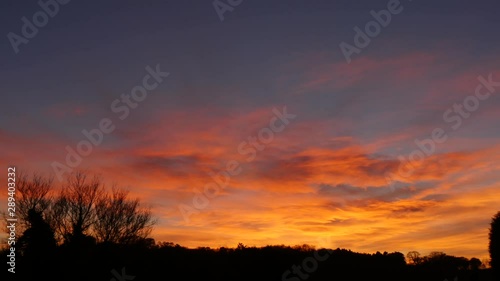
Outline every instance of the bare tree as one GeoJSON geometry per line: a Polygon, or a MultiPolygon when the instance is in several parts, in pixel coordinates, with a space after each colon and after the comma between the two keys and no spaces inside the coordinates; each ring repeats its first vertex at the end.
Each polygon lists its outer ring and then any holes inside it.
{"type": "Polygon", "coordinates": [[[69,206],[66,198],[59,196],[58,198],[54,199],[53,203],[52,203],[48,212],[48,221],[51,227],[54,231],[55,236],[57,243],[63,243],[65,239],[69,237],[69,233],[72,233],[70,225],[65,221],[67,221],[66,216],[68,212],[69,206]]]}
{"type": "Polygon", "coordinates": [[[56,240],[60,243],[82,242],[82,239],[94,239],[100,242],[130,243],[147,238],[156,222],[153,218],[150,209],[141,206],[139,199],[129,199],[127,191],[120,190],[114,187],[110,193],[105,192],[101,179],[96,176],[90,177],[84,172],[75,172],[70,175],[60,191],[56,196],[52,196],[51,190],[53,179],[45,177],[35,173],[31,176],[24,174],[18,175],[17,186],[20,197],[18,201],[18,212],[24,229],[28,229],[32,226],[29,214],[40,217],[49,224],[55,235],[56,240]]]}
{"type": "Polygon", "coordinates": [[[53,178],[47,178],[35,173],[30,177],[26,174],[20,173],[17,178],[17,191],[20,196],[17,202],[17,211],[22,223],[25,227],[29,227],[29,222],[28,215],[31,210],[39,214],[44,213],[49,208],[52,199],[49,193],[52,186],[53,178]]]}
{"type": "MultiPolygon", "coordinates": [[[[47,218],[47,211],[51,203],[52,198],[50,195],[53,180],[49,177],[44,177],[36,173],[32,174],[30,178],[25,172],[18,172],[16,179],[17,199],[16,206],[16,212],[19,219],[19,223],[16,229],[19,234],[21,234],[31,226],[29,215],[30,211],[35,212],[45,219],[47,218]]],[[[7,212],[1,210],[0,215],[3,219],[2,224],[6,224],[7,212]]]]}
{"type": "Polygon", "coordinates": [[[55,230],[57,236],[67,242],[87,235],[91,227],[96,221],[95,205],[103,194],[103,187],[100,178],[96,176],[92,178],[88,178],[86,174],[82,172],[75,172],[68,177],[67,182],[63,187],[58,197],[51,208],[51,215],[50,219],[52,226],[55,230]]]}
{"type": "Polygon", "coordinates": [[[120,190],[114,187],[111,193],[101,197],[96,204],[96,213],[97,219],[93,229],[96,237],[99,242],[128,243],[134,242],[140,239],[146,238],[150,233],[153,226],[156,222],[152,217],[150,209],[141,208],[139,199],[128,199],[128,191],[120,190]]]}
{"type": "Polygon", "coordinates": [[[410,251],[409,253],[408,251],[406,258],[413,264],[418,264],[420,263],[422,259],[420,253],[417,251],[410,251]]]}

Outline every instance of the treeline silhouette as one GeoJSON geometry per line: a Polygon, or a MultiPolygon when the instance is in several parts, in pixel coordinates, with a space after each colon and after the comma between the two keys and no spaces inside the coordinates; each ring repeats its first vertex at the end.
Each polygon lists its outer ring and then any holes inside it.
{"type": "MultiPolygon", "coordinates": [[[[122,280],[294,280],[428,280],[433,281],[454,280],[456,276],[460,280],[494,280],[489,269],[481,269],[475,261],[466,258],[449,256],[445,254],[425,257],[419,265],[406,263],[404,255],[398,252],[369,254],[352,252],[346,249],[337,249],[333,250],[321,249],[316,250],[306,245],[293,247],[281,245],[258,247],[219,248],[215,249],[205,248],[190,249],[173,243],[155,243],[151,240],[146,240],[141,243],[128,244],[98,243],[78,249],[59,246],[49,252],[38,253],[38,261],[21,258],[17,261],[16,274],[17,280],[37,280],[41,279],[58,280],[121,280],[113,274],[113,270],[121,275],[123,271],[128,278],[122,280]],[[314,257],[315,253],[327,258],[323,261],[317,261],[317,265],[310,262],[304,263],[314,257]],[[308,271],[303,267],[308,265],[308,271]]],[[[4,269],[4,275],[11,278],[10,274],[4,269]]],[[[7,252],[3,251],[2,256],[6,256],[7,252]]]]}
{"type": "MultiPolygon", "coordinates": [[[[36,174],[31,176],[23,174],[18,177],[17,186],[18,191],[17,208],[19,218],[18,233],[19,237],[16,243],[16,273],[12,274],[5,269],[0,276],[1,280],[107,280],[115,281],[136,280],[286,280],[290,281],[311,280],[461,280],[500,280],[493,277],[493,270],[485,267],[479,259],[451,256],[441,252],[433,252],[425,257],[414,251],[404,254],[399,252],[370,254],[353,252],[346,249],[317,249],[308,245],[293,246],[273,245],[262,247],[248,247],[241,243],[234,248],[223,247],[214,249],[205,247],[190,249],[171,242],[156,242],[149,236],[156,221],[148,208],[144,208],[138,199],[130,199],[127,192],[114,187],[108,192],[99,177],[90,177],[80,171],[69,176],[62,189],[56,192],[52,187],[52,180],[36,174]]],[[[499,252],[500,212],[492,220],[490,231],[490,252],[493,269],[498,264],[499,252]]],[[[0,254],[6,259],[9,247],[4,247],[0,254]]]]}

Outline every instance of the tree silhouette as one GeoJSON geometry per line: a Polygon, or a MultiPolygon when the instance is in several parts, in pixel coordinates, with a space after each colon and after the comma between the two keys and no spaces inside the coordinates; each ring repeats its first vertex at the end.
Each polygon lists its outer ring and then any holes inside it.
{"type": "Polygon", "coordinates": [[[421,260],[421,254],[417,251],[409,251],[406,256],[409,261],[413,264],[419,264],[421,260]]]}
{"type": "Polygon", "coordinates": [[[34,210],[35,209],[29,209],[27,217],[29,227],[22,235],[19,240],[19,249],[23,256],[27,256],[31,255],[36,257],[36,253],[40,253],[48,252],[56,247],[56,242],[54,237],[54,233],[50,226],[44,219],[41,213],[34,210]]]}
{"type": "Polygon", "coordinates": [[[34,211],[39,214],[41,214],[49,208],[51,202],[51,198],[49,194],[52,185],[53,179],[44,177],[39,174],[35,173],[30,177],[24,173],[20,173],[17,178],[17,189],[19,196],[17,203],[17,213],[24,228],[29,227],[29,212],[34,211]]]}
{"type": "Polygon", "coordinates": [[[491,260],[490,264],[497,278],[500,277],[500,211],[492,218],[489,234],[489,251],[491,260]]]}
{"type": "Polygon", "coordinates": [[[18,250],[22,258],[23,271],[27,276],[31,277],[43,275],[50,273],[50,263],[56,247],[56,241],[54,237],[54,233],[49,224],[43,219],[41,212],[37,211],[34,209],[30,209],[27,213],[27,223],[29,227],[18,240],[18,250]]]}
{"type": "Polygon", "coordinates": [[[469,268],[472,270],[477,270],[481,267],[482,263],[480,259],[472,257],[469,261],[469,268]]]}
{"type": "Polygon", "coordinates": [[[111,194],[106,194],[98,199],[95,206],[97,219],[94,228],[95,234],[98,242],[107,242],[127,244],[146,238],[150,233],[155,222],[152,218],[151,213],[149,209],[141,209],[139,199],[132,200],[128,199],[128,192],[113,187],[111,194]]]}
{"type": "Polygon", "coordinates": [[[100,178],[95,176],[90,180],[84,172],[75,172],[68,177],[67,182],[61,191],[59,197],[55,200],[54,205],[51,211],[51,220],[58,235],[62,238],[65,243],[79,243],[86,238],[91,227],[96,221],[95,204],[103,194],[103,187],[100,178]]]}

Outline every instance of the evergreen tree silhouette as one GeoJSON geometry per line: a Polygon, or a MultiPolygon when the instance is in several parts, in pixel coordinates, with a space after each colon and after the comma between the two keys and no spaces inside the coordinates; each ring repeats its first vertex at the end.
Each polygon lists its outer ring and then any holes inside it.
{"type": "Polygon", "coordinates": [[[493,218],[491,224],[489,235],[489,250],[491,261],[491,266],[495,275],[497,279],[500,279],[500,211],[493,218]]]}
{"type": "Polygon", "coordinates": [[[51,271],[50,267],[53,262],[52,258],[56,249],[56,241],[54,237],[54,233],[50,226],[44,219],[41,213],[36,211],[33,209],[29,209],[27,217],[29,227],[18,240],[18,248],[22,257],[22,262],[18,263],[24,268],[20,271],[32,277],[39,276],[49,276],[51,271]]]}

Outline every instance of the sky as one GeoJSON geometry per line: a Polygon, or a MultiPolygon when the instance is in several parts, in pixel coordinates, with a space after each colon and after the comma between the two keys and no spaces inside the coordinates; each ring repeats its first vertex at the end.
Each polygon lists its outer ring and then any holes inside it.
{"type": "MultiPolygon", "coordinates": [[[[378,251],[421,252],[441,251],[456,256],[488,258],[488,229],[493,215],[499,211],[500,188],[500,70],[498,1],[292,1],[86,1],[48,2],[49,17],[37,1],[8,1],[1,2],[0,49],[0,157],[5,172],[0,173],[0,182],[7,182],[7,167],[15,166],[20,171],[37,172],[54,177],[54,186],[60,186],[70,171],[82,170],[101,175],[107,187],[116,183],[151,208],[158,221],[152,235],[157,241],[168,241],[189,247],[234,247],[240,242],[251,246],[308,244],[371,253],[378,251]]],[[[6,187],[0,194],[0,208],[6,209],[6,187]]]]}

